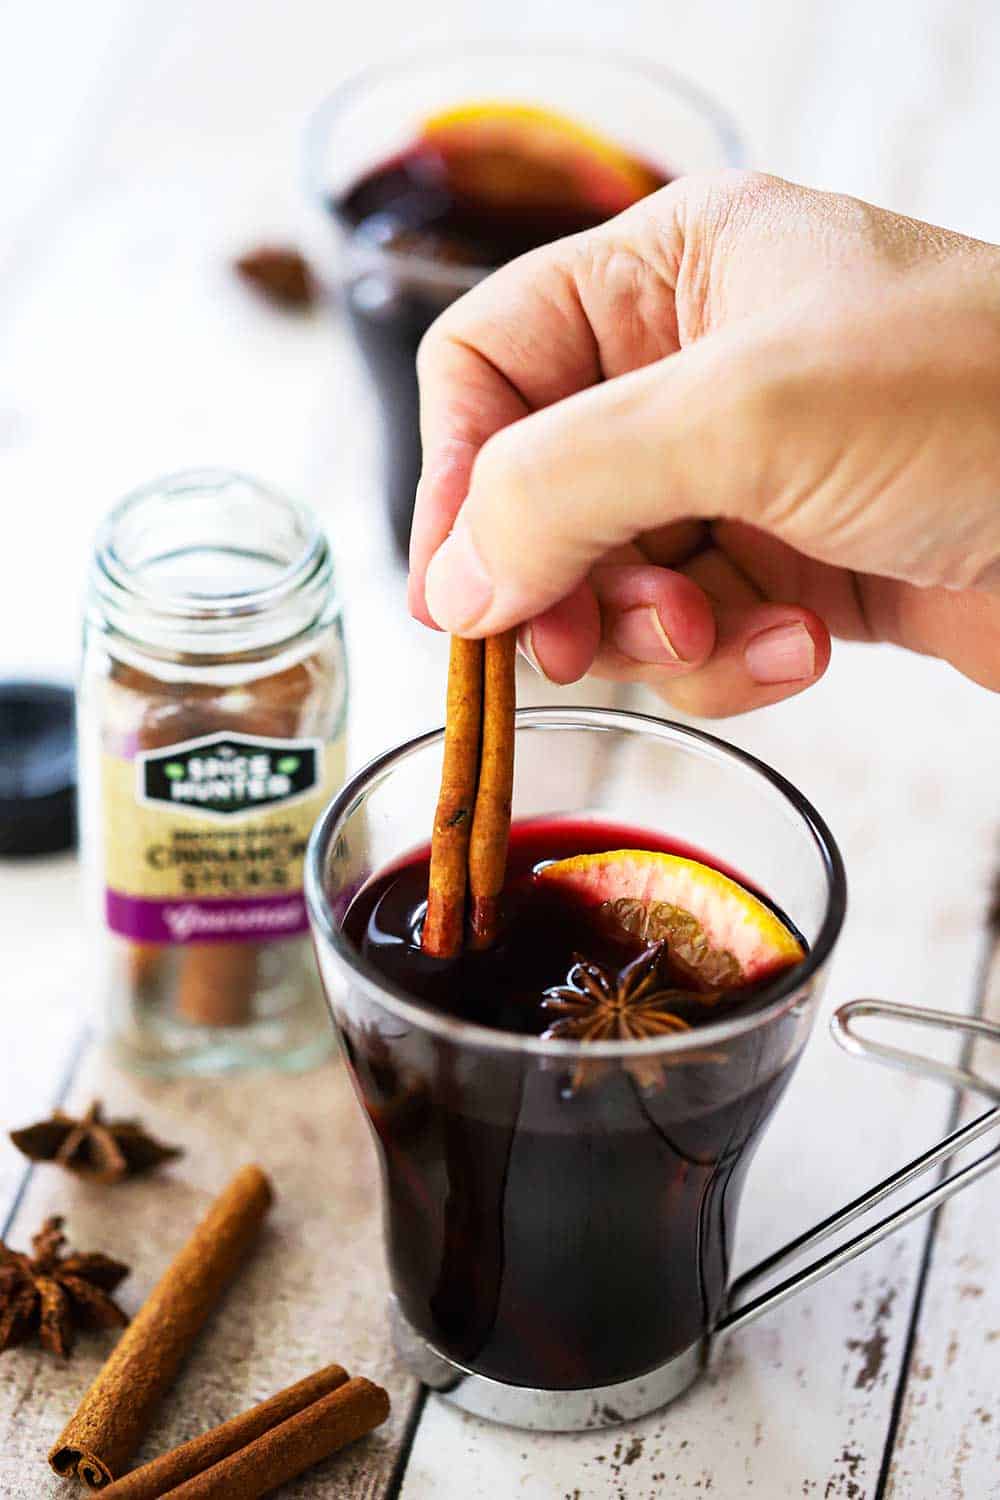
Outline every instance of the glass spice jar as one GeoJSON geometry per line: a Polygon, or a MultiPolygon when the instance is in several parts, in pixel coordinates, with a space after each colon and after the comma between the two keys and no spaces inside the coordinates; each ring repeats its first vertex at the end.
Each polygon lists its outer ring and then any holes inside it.
{"type": "Polygon", "coordinates": [[[308,510],[247,477],[206,469],[169,476],[130,495],[115,508],[98,535],[92,563],[78,704],[83,848],[104,934],[102,969],[111,1044],[118,1061],[136,1070],[164,1074],[264,1065],[304,1067],[328,1052],[333,1038],[310,947],[302,888],[303,857],[311,826],[344,775],[347,685],[342,626],[328,541],[308,510]]]}

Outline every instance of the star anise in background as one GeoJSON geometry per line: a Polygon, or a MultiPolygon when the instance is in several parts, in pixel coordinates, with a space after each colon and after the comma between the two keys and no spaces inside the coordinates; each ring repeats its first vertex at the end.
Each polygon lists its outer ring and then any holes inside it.
{"type": "MultiPolygon", "coordinates": [[[[668,947],[662,940],[649,947],[617,973],[578,955],[564,985],[545,990],[541,1003],[543,1009],[559,1016],[542,1034],[543,1038],[576,1041],[639,1040],[660,1037],[691,1029],[671,1008],[680,1000],[691,1000],[691,995],[668,984],[660,971],[668,947]]],[[[626,1067],[644,1086],[663,1081],[662,1063],[655,1059],[633,1058],[628,1060],[626,1067]]],[[[572,1082],[573,1089],[605,1070],[600,1060],[577,1065],[572,1082]]]]}
{"type": "Polygon", "coordinates": [[[49,1218],[32,1240],[32,1254],[16,1252],[0,1242],[0,1352],[19,1344],[36,1332],[44,1348],[65,1358],[71,1353],[78,1328],[99,1329],[127,1325],[128,1317],[109,1295],[129,1273],[129,1267],[100,1253],[65,1252],[65,1237],[61,1231],[64,1220],[58,1216],[49,1218]]]}
{"type": "Polygon", "coordinates": [[[132,1119],[105,1119],[100,1101],[95,1101],[79,1121],[59,1111],[49,1119],[9,1133],[11,1141],[24,1155],[37,1162],[51,1161],[88,1180],[104,1184],[115,1183],[126,1177],[145,1173],[184,1154],[180,1148],[163,1144],[148,1135],[139,1122],[132,1119]]]}
{"type": "Polygon", "coordinates": [[[234,260],[234,269],[245,283],[267,300],[284,308],[300,310],[310,308],[318,299],[318,285],[308,263],[295,248],[276,246],[262,246],[234,260]]]}

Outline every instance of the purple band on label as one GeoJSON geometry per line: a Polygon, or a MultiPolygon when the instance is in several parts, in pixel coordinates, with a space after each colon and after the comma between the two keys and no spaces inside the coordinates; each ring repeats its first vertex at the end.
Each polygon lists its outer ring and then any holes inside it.
{"type": "Polygon", "coordinates": [[[148,899],[131,896],[106,888],[106,920],[111,930],[136,942],[173,944],[275,940],[300,935],[309,930],[304,900],[301,891],[282,896],[248,897],[224,900],[148,899]]]}

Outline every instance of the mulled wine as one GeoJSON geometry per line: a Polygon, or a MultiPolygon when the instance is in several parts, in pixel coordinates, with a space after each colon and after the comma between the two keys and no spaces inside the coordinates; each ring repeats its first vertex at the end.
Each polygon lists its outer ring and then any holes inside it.
{"type": "Polygon", "coordinates": [[[350,238],[346,309],[360,348],[378,389],[383,415],[390,519],[397,544],[405,552],[420,469],[419,403],[414,361],[421,338],[444,308],[486,272],[552,240],[596,226],[669,180],[667,175],[635,159],[571,121],[538,109],[510,105],[462,106],[427,121],[411,146],[374,168],[327,204],[350,238]]]}
{"type": "MultiPolygon", "coordinates": [[[[341,1026],[354,1080],[380,1146],[387,1203],[386,1224],[394,1288],[408,1322],[442,1354],[498,1381],[545,1389],[593,1388],[640,1376],[698,1342],[717,1320],[725,1296],[737,1204],[754,1146],[790,1074],[798,1049],[794,1016],[702,1048],[645,1048],[626,1057],[542,1056],[505,1045],[471,1049],[374,1014],[341,1026]]],[[[805,951],[789,922],[757,891],[735,921],[723,911],[734,876],[704,855],[649,833],[602,822],[561,819],[513,825],[501,933],[495,947],[442,962],[420,950],[420,929],[428,886],[428,852],[422,850],[376,876],[353,898],[343,930],[385,985],[427,1009],[508,1035],[574,1040],[667,1037],[752,1010],[777,972],[805,951]],[[635,851],[644,883],[642,903],[610,900],[623,869],[620,850],[635,851]],[[699,919],[666,899],[658,885],[669,865],[699,919]],[[716,928],[732,934],[733,951],[703,940],[716,928]]]]}

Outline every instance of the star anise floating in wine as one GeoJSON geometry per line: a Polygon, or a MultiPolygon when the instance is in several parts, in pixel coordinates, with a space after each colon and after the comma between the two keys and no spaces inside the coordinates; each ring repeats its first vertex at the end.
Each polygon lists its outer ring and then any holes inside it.
{"type": "MultiPolygon", "coordinates": [[[[692,993],[672,985],[663,973],[669,955],[666,941],[655,942],[618,972],[578,955],[564,985],[546,989],[541,1002],[543,1010],[559,1016],[542,1034],[543,1038],[574,1041],[646,1040],[688,1031],[691,1027],[673,1008],[680,1002],[700,1001],[710,1003],[719,997],[713,992],[692,993]]],[[[663,1083],[664,1071],[661,1059],[636,1057],[627,1060],[625,1068],[643,1087],[663,1083]]],[[[607,1064],[596,1059],[578,1064],[570,1084],[574,1091],[607,1070],[607,1064]]]]}
{"type": "Polygon", "coordinates": [[[105,1119],[100,1101],[95,1101],[81,1119],[77,1119],[58,1111],[49,1119],[10,1133],[11,1142],[28,1158],[37,1162],[53,1162],[90,1181],[107,1184],[147,1172],[184,1154],[180,1148],[157,1142],[135,1119],[105,1119]]]}
{"type": "Polygon", "coordinates": [[[129,1273],[129,1267],[103,1254],[66,1251],[62,1217],[54,1216],[45,1221],[40,1231],[32,1239],[32,1254],[12,1250],[0,1241],[0,1352],[19,1344],[36,1333],[45,1349],[66,1358],[72,1351],[78,1328],[98,1329],[123,1326],[130,1320],[109,1295],[129,1273]]]}
{"type": "Polygon", "coordinates": [[[603,966],[577,955],[565,985],[548,988],[542,999],[542,1009],[561,1016],[543,1032],[543,1038],[587,1041],[642,1039],[688,1030],[689,1026],[672,1011],[671,1006],[683,993],[664,984],[659,970],[667,945],[662,941],[652,945],[616,974],[603,966]]]}

